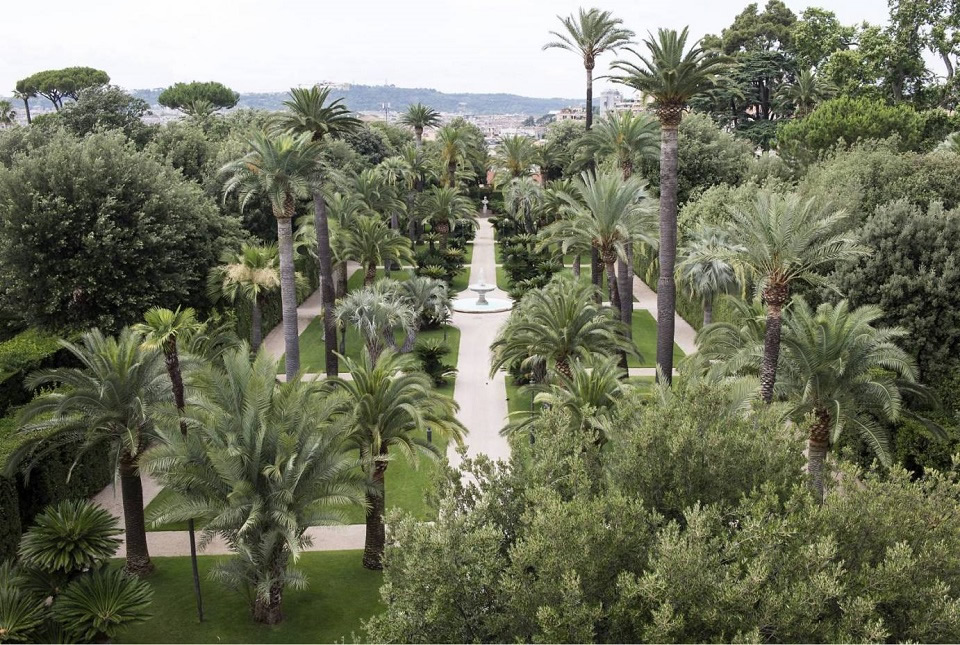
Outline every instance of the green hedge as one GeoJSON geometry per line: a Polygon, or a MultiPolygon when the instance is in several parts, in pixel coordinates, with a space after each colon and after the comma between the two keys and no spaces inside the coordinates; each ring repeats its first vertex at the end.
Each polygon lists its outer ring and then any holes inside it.
{"type": "Polygon", "coordinates": [[[41,368],[65,366],[74,364],[71,354],[60,346],[57,336],[32,329],[27,329],[8,340],[0,343],[0,415],[5,415],[10,408],[26,403],[33,395],[24,388],[24,379],[31,371],[41,368]]]}

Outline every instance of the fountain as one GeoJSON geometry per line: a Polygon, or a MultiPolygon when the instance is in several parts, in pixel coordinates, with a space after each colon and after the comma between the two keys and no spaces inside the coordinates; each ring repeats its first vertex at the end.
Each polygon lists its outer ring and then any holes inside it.
{"type": "Polygon", "coordinates": [[[507,311],[512,308],[512,300],[501,298],[487,298],[486,294],[496,289],[496,285],[486,283],[483,268],[479,272],[478,281],[468,286],[469,290],[475,292],[479,297],[475,300],[471,298],[459,298],[453,302],[453,309],[458,312],[471,313],[490,313],[507,311]]]}

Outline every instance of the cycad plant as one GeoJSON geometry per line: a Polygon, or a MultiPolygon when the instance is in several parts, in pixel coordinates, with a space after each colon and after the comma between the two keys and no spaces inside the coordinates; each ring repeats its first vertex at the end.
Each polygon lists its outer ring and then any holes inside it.
{"type": "Polygon", "coordinates": [[[169,382],[161,356],[156,350],[142,348],[142,335],[128,328],[115,337],[106,337],[96,329],[83,334],[78,344],[61,341],[62,346],[79,362],[80,367],[40,370],[29,375],[25,384],[31,389],[42,388],[46,391],[24,407],[20,415],[21,431],[26,434],[43,433],[44,439],[26,444],[21,453],[25,458],[30,452],[80,440],[83,450],[95,449],[112,458],[119,473],[124,515],[127,571],[135,575],[146,575],[153,569],[147,546],[144,518],[144,506],[139,464],[141,456],[154,440],[155,426],[151,411],[158,404],[171,400],[169,382]]]}
{"type": "Polygon", "coordinates": [[[62,626],[70,642],[110,642],[122,628],[128,625],[145,621],[153,615],[148,611],[154,594],[148,583],[128,575],[123,570],[106,568],[76,579],[58,596],[52,608],[52,618],[62,626]]]}
{"type": "Polygon", "coordinates": [[[18,552],[20,565],[40,571],[54,579],[56,586],[62,586],[72,577],[85,571],[101,567],[115,554],[121,542],[117,536],[123,533],[117,525],[117,520],[104,508],[87,500],[78,499],[64,501],[46,508],[36,517],[32,526],[22,537],[18,552]]]}
{"type": "Polygon", "coordinates": [[[434,187],[426,193],[425,199],[423,204],[424,218],[432,224],[434,231],[440,235],[440,248],[444,251],[447,247],[449,234],[459,226],[476,226],[476,210],[470,199],[460,194],[457,188],[443,187],[434,187]]]}
{"type": "Polygon", "coordinates": [[[672,377],[676,297],[675,268],[677,245],[677,210],[678,128],[682,115],[691,99],[716,87],[721,81],[721,74],[727,67],[726,59],[708,53],[699,42],[687,48],[688,28],[681,31],[659,29],[656,39],[652,34],[645,40],[646,56],[628,48],[638,62],[617,60],[611,66],[621,74],[614,79],[631,87],[654,99],[654,106],[661,125],[660,164],[659,257],[660,273],[657,290],[657,365],[659,372],[669,382],[672,377]]]}
{"type": "Polygon", "coordinates": [[[270,136],[263,133],[255,133],[248,140],[250,151],[242,157],[224,166],[221,172],[227,177],[224,187],[224,195],[237,191],[243,208],[254,195],[262,195],[268,198],[277,221],[280,262],[280,282],[287,378],[291,380],[300,368],[296,286],[292,225],[298,199],[310,196],[314,191],[320,151],[319,144],[311,140],[309,132],[295,137],[287,134],[270,136]]]}
{"type": "Polygon", "coordinates": [[[423,133],[426,128],[434,128],[440,125],[440,115],[437,111],[430,107],[419,103],[409,105],[405,113],[400,116],[399,123],[413,128],[417,147],[421,147],[423,133]]]}
{"type": "Polygon", "coordinates": [[[343,505],[360,502],[360,484],[355,469],[356,461],[345,453],[346,428],[336,417],[342,402],[323,394],[314,383],[297,378],[278,384],[276,362],[261,350],[251,363],[248,347],[244,346],[225,355],[222,368],[209,366],[195,375],[196,399],[186,410],[192,430],[184,436],[177,425],[161,429],[163,441],[144,456],[144,467],[175,493],[159,506],[151,519],[158,525],[195,517],[203,521],[205,540],[219,533],[233,550],[233,557],[217,565],[213,575],[231,589],[245,592],[255,622],[277,625],[282,619],[282,597],[286,587],[302,588],[307,580],[293,565],[310,542],[307,527],[341,522],[343,505]]]}
{"type": "Polygon", "coordinates": [[[276,245],[244,244],[239,251],[225,251],[220,260],[220,264],[212,269],[208,281],[208,292],[214,302],[223,297],[232,302],[239,298],[249,303],[251,314],[251,345],[254,352],[258,350],[263,338],[262,312],[269,294],[277,290],[280,285],[279,256],[276,245]]]}
{"type": "Polygon", "coordinates": [[[676,267],[678,282],[686,288],[691,296],[701,300],[703,311],[703,327],[713,323],[713,307],[717,295],[734,292],[738,288],[740,281],[729,258],[742,249],[731,243],[729,234],[720,228],[702,227],[693,232],[680,251],[680,259],[676,267]]]}
{"type": "Polygon", "coordinates": [[[409,240],[394,230],[387,227],[378,217],[360,216],[349,230],[345,231],[344,252],[348,258],[356,261],[365,269],[364,286],[371,286],[375,280],[378,265],[387,265],[392,262],[413,263],[413,256],[409,240]]]}
{"type": "Polygon", "coordinates": [[[417,359],[409,354],[398,354],[389,349],[374,360],[367,352],[361,361],[344,359],[351,379],[328,379],[323,386],[333,392],[346,393],[346,408],[352,429],[349,445],[358,451],[362,469],[367,481],[366,535],[362,566],[370,569],[382,569],[385,543],[384,517],[386,496],[386,472],[391,459],[398,453],[415,465],[421,455],[433,458],[439,457],[438,448],[424,437],[428,430],[461,443],[466,430],[456,418],[457,405],[452,398],[438,393],[434,388],[430,377],[419,370],[417,359]]]}
{"type": "Polygon", "coordinates": [[[613,17],[611,13],[594,8],[587,10],[580,8],[578,14],[572,14],[566,18],[558,17],[564,27],[563,31],[549,33],[557,39],[543,46],[544,50],[552,48],[563,49],[577,54],[581,57],[586,73],[586,115],[585,128],[589,131],[592,124],[593,100],[593,73],[597,57],[608,51],[614,52],[630,43],[635,33],[622,27],[622,20],[613,17]]]}

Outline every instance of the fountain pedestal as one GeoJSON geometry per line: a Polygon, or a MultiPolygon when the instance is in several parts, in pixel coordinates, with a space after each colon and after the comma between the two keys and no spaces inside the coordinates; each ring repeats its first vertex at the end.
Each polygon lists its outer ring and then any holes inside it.
{"type": "Polygon", "coordinates": [[[469,298],[459,298],[453,302],[453,310],[466,313],[490,313],[506,311],[512,309],[512,301],[501,298],[493,298],[487,299],[486,295],[490,292],[495,290],[497,286],[485,283],[483,270],[481,268],[478,281],[468,286],[469,290],[475,292],[478,296],[476,300],[469,298]]]}

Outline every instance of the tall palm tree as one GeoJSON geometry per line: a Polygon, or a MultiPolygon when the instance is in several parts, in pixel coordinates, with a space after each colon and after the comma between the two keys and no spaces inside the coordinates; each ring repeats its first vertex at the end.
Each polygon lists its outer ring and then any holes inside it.
{"type": "MultiPolygon", "coordinates": [[[[143,336],[143,346],[149,350],[159,351],[163,354],[175,406],[180,419],[179,428],[182,435],[187,435],[187,422],[183,417],[186,405],[185,391],[178,344],[179,338],[188,337],[200,331],[201,327],[192,308],[172,310],[155,307],[147,311],[144,316],[144,322],[135,326],[135,330],[143,336]]],[[[203,623],[203,606],[197,560],[194,517],[189,517],[187,521],[194,590],[199,621],[203,623]]]]}
{"type": "Polygon", "coordinates": [[[225,354],[223,368],[209,366],[195,375],[196,404],[187,407],[191,433],[183,436],[175,427],[162,430],[163,442],[144,454],[144,467],[176,494],[159,504],[151,519],[156,523],[176,522],[194,516],[203,521],[206,535],[221,534],[235,556],[217,564],[214,574],[227,588],[245,593],[255,622],[273,625],[281,622],[284,587],[302,588],[306,582],[304,574],[293,567],[303,549],[310,545],[307,527],[343,522],[342,506],[361,502],[362,483],[355,470],[356,460],[347,453],[347,428],[338,417],[341,401],[325,396],[313,382],[297,378],[278,384],[276,361],[261,351],[251,363],[249,348],[245,345],[225,354]]]}
{"type": "Polygon", "coordinates": [[[581,56],[586,73],[586,130],[590,130],[592,123],[593,99],[593,73],[597,57],[608,51],[615,52],[620,48],[627,46],[635,35],[633,31],[623,28],[621,19],[614,18],[610,12],[592,8],[588,10],[580,8],[577,15],[572,14],[565,18],[557,16],[565,30],[561,32],[549,32],[558,39],[544,45],[543,49],[557,48],[570,51],[581,56]]]}
{"type": "Polygon", "coordinates": [[[798,281],[820,286],[829,286],[828,280],[818,272],[838,262],[852,259],[869,251],[857,243],[855,234],[845,229],[846,213],[816,199],[803,199],[797,194],[784,195],[762,190],[751,206],[733,210],[730,224],[731,240],[741,248],[738,253],[727,256],[737,269],[753,277],[767,309],[767,316],[762,367],[760,377],[762,398],[767,404],[772,401],[779,357],[783,308],[789,299],[791,286],[798,281]]]}
{"type": "Polygon", "coordinates": [[[559,142],[545,139],[539,141],[534,147],[534,162],[538,167],[541,186],[546,187],[548,181],[556,181],[561,179],[563,175],[563,169],[567,162],[567,152],[559,142]]]}
{"type": "MultiPolygon", "coordinates": [[[[328,137],[338,137],[358,129],[361,123],[339,99],[328,102],[330,89],[315,86],[309,89],[293,88],[290,92],[290,99],[284,102],[289,111],[278,113],[274,118],[275,126],[296,134],[307,135],[317,144],[328,137]]],[[[316,233],[317,255],[321,285],[321,295],[325,335],[329,338],[335,338],[336,332],[333,310],[335,300],[333,283],[330,238],[324,195],[322,188],[323,172],[321,164],[316,163],[313,178],[314,225],[316,233]]],[[[332,343],[328,343],[325,356],[325,365],[327,376],[332,376],[338,373],[337,357],[332,347],[332,343]]]]}
{"type": "Polygon", "coordinates": [[[251,308],[251,347],[254,352],[258,351],[263,338],[262,313],[268,295],[280,287],[279,255],[276,245],[264,245],[244,244],[239,251],[225,251],[220,258],[221,264],[211,271],[208,281],[208,293],[215,302],[223,296],[233,303],[239,297],[249,303],[251,308]]]}
{"type": "Polygon", "coordinates": [[[407,202],[408,228],[408,235],[412,244],[417,242],[419,220],[418,215],[418,206],[420,202],[420,198],[428,182],[436,180],[437,176],[435,169],[435,147],[419,147],[408,145],[402,148],[400,153],[409,168],[407,202]]]}
{"type": "Polygon", "coordinates": [[[254,195],[263,195],[268,198],[277,221],[280,263],[281,295],[285,349],[286,377],[291,380],[300,368],[296,286],[292,223],[296,210],[296,200],[312,195],[316,178],[320,149],[309,133],[296,136],[285,134],[272,136],[259,132],[247,139],[250,150],[246,155],[224,166],[220,173],[226,175],[224,195],[237,191],[242,209],[254,195]]]}
{"type": "Polygon", "coordinates": [[[532,140],[528,137],[521,135],[509,135],[502,138],[496,149],[494,161],[498,168],[498,183],[530,175],[532,172],[536,157],[536,152],[532,140]]]}
{"type": "Polygon", "coordinates": [[[574,360],[587,360],[595,355],[611,356],[620,351],[636,351],[623,339],[622,324],[609,308],[600,307],[595,301],[595,287],[588,282],[560,275],[542,289],[529,291],[511,313],[510,317],[491,346],[493,357],[490,374],[494,375],[502,367],[517,363],[524,363],[531,367],[539,364],[548,370],[554,370],[569,377],[573,376],[571,365],[574,360]]]}
{"type": "Polygon", "coordinates": [[[661,126],[660,163],[660,244],[659,248],[660,272],[657,291],[658,316],[657,359],[658,372],[670,383],[672,376],[676,297],[675,268],[677,241],[677,210],[678,128],[683,113],[692,98],[717,86],[721,79],[720,74],[727,66],[727,59],[709,54],[699,42],[687,49],[688,28],[678,33],[674,30],[660,29],[656,38],[651,35],[644,43],[648,51],[646,57],[629,48],[638,59],[637,63],[619,60],[611,66],[623,74],[613,79],[652,97],[661,126]]]}
{"type": "Polygon", "coordinates": [[[807,454],[810,483],[819,499],[824,497],[824,463],[830,444],[835,442],[844,430],[854,430],[870,445],[884,464],[890,464],[889,432],[883,424],[896,422],[903,411],[902,394],[906,391],[920,391],[916,382],[916,362],[896,343],[908,334],[903,328],[878,328],[873,324],[884,315],[878,307],[866,306],[851,310],[847,302],[842,301],[836,305],[825,303],[813,311],[803,298],[797,297],[791,305],[784,342],[784,389],[794,404],[791,410],[793,418],[800,424],[809,418],[807,454]]]}
{"type": "Polygon", "coordinates": [[[701,299],[703,310],[703,327],[713,323],[713,303],[718,295],[735,291],[740,282],[732,264],[728,258],[742,249],[731,243],[729,234],[725,230],[709,227],[701,227],[696,230],[680,251],[680,259],[676,267],[677,277],[681,284],[686,287],[691,296],[701,299]]]}
{"type": "Polygon", "coordinates": [[[763,303],[758,298],[748,301],[732,295],[723,296],[728,313],[725,321],[708,324],[699,330],[696,337],[697,353],[690,357],[692,361],[697,361],[710,382],[742,377],[758,378],[763,361],[763,348],[766,329],[766,314],[763,303]]]}
{"type": "Polygon", "coordinates": [[[476,226],[476,210],[470,199],[460,194],[457,188],[445,187],[434,187],[426,193],[423,209],[435,232],[441,236],[441,249],[446,250],[449,234],[459,226],[476,226]]]}
{"type": "MultiPolygon", "coordinates": [[[[655,159],[659,152],[659,125],[656,120],[645,114],[637,115],[630,111],[612,113],[598,123],[597,127],[588,132],[579,145],[583,160],[595,161],[607,157],[614,157],[625,181],[632,176],[636,159],[655,159]]],[[[629,330],[632,326],[632,316],[633,268],[634,264],[633,241],[627,241],[624,258],[618,259],[617,268],[618,285],[621,292],[621,319],[629,330]],[[631,297],[624,296],[631,293],[631,297]]]]}
{"type": "Polygon", "coordinates": [[[345,331],[348,326],[356,328],[364,342],[366,350],[375,363],[387,348],[396,349],[395,332],[399,330],[408,335],[413,327],[416,314],[412,306],[399,297],[396,282],[383,280],[373,286],[349,294],[339,302],[336,311],[337,320],[345,331]]]}
{"type": "Polygon", "coordinates": [[[148,575],[153,569],[147,545],[144,517],[144,506],[139,460],[154,439],[157,430],[149,411],[158,404],[169,400],[170,385],[159,352],[142,348],[142,335],[127,327],[116,337],[106,337],[97,329],[84,333],[78,345],[61,340],[61,344],[79,362],[80,367],[43,370],[32,373],[25,382],[29,389],[44,388],[49,389],[21,409],[20,423],[23,433],[54,432],[36,447],[42,448],[81,441],[83,450],[97,449],[110,456],[119,475],[123,505],[127,571],[135,575],[148,575]]]}
{"type": "Polygon", "coordinates": [[[345,242],[344,251],[347,257],[360,263],[365,269],[364,286],[370,286],[375,282],[378,264],[387,266],[394,261],[412,263],[413,255],[409,240],[386,226],[378,217],[359,216],[350,230],[345,231],[345,242]]]}
{"type": "Polygon", "coordinates": [[[529,177],[518,177],[511,180],[502,191],[506,210],[516,223],[517,230],[530,234],[537,234],[538,226],[535,215],[544,197],[544,190],[536,181],[529,177]]]}
{"type": "Polygon", "coordinates": [[[8,126],[13,125],[16,121],[16,113],[13,109],[10,101],[4,100],[0,100],[0,126],[8,126]]]}
{"type": "Polygon", "coordinates": [[[439,129],[437,135],[437,141],[440,147],[441,162],[446,169],[446,188],[456,188],[457,182],[457,170],[460,163],[467,155],[470,142],[467,134],[464,129],[451,125],[446,125],[439,129]]]}
{"type": "Polygon", "coordinates": [[[418,369],[416,358],[408,354],[398,354],[389,349],[375,360],[367,353],[360,362],[344,358],[351,380],[329,379],[323,384],[328,390],[345,392],[352,429],[349,444],[359,452],[361,467],[367,479],[366,537],[362,565],[369,569],[382,569],[385,543],[384,521],[386,484],[385,475],[393,453],[399,452],[409,461],[415,463],[420,454],[434,459],[440,455],[437,446],[422,436],[428,429],[440,435],[450,437],[460,445],[467,431],[455,416],[458,407],[451,397],[440,394],[434,389],[430,377],[418,369]]]}
{"type": "Polygon", "coordinates": [[[798,118],[802,118],[810,114],[819,103],[832,97],[836,92],[836,88],[828,82],[824,81],[811,69],[801,70],[793,83],[785,83],[778,89],[776,97],[780,103],[794,109],[794,115],[798,118]]]}
{"type": "Polygon", "coordinates": [[[434,128],[440,125],[440,115],[437,111],[430,107],[419,103],[409,105],[406,111],[399,119],[400,124],[413,128],[416,141],[416,147],[422,147],[422,137],[423,133],[426,128],[434,128]]]}

